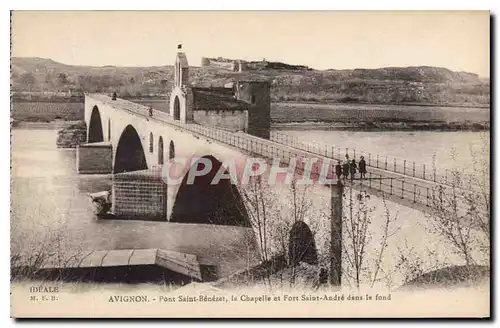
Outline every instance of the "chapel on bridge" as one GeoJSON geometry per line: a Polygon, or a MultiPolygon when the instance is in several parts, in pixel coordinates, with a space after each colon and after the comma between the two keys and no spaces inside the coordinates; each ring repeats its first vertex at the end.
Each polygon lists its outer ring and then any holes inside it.
{"type": "Polygon", "coordinates": [[[187,57],[179,44],[175,62],[174,83],[170,97],[169,114],[176,120],[186,123],[197,123],[201,125],[215,127],[234,132],[240,131],[266,139],[270,138],[270,104],[271,100],[270,93],[270,81],[255,81],[239,79],[232,83],[219,87],[195,87],[189,83],[189,66],[187,57]]]}

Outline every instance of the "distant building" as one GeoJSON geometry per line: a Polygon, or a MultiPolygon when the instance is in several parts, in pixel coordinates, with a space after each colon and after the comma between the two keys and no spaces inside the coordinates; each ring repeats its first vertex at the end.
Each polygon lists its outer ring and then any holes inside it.
{"type": "MultiPolygon", "coordinates": [[[[257,81],[241,80],[219,87],[197,87],[190,85],[188,80],[189,66],[185,53],[179,50],[175,62],[174,84],[170,98],[169,114],[175,119],[184,122],[193,122],[202,125],[216,127],[235,132],[240,131],[263,138],[270,139],[270,105],[271,101],[270,90],[271,84],[267,81],[257,81]]],[[[218,62],[223,67],[228,64],[233,66],[236,62],[218,62]]]]}
{"type": "Polygon", "coordinates": [[[310,68],[306,66],[302,65],[291,65],[279,62],[269,62],[264,57],[262,61],[246,61],[238,59],[230,59],[221,57],[215,58],[211,58],[203,57],[201,61],[201,67],[211,67],[223,69],[234,72],[239,72],[252,70],[273,69],[300,70],[298,71],[306,70],[310,70],[310,68]]]}

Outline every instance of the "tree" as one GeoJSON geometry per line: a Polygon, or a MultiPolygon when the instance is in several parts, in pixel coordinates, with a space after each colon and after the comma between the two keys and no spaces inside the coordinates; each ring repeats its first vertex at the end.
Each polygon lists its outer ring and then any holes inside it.
{"type": "MultiPolygon", "coordinates": [[[[398,230],[393,228],[393,223],[397,220],[389,212],[384,195],[382,193],[382,203],[384,207],[382,227],[374,226],[373,219],[373,207],[369,206],[368,201],[370,198],[366,191],[361,191],[353,198],[353,187],[349,187],[343,196],[344,208],[342,222],[344,229],[342,245],[343,253],[343,272],[346,279],[352,280],[358,289],[363,282],[373,287],[380,279],[380,274],[384,271],[382,267],[382,260],[388,245],[388,239],[395,234],[398,230]],[[374,244],[372,242],[375,230],[380,230],[378,243],[374,244]]],[[[390,274],[386,273],[385,277],[382,278],[390,279],[390,274]]]]}
{"type": "Polygon", "coordinates": [[[307,227],[306,221],[308,217],[314,216],[310,199],[310,185],[297,185],[295,178],[290,185],[276,185],[270,186],[264,177],[258,176],[250,179],[249,183],[238,186],[238,191],[243,200],[244,212],[248,217],[255,234],[260,251],[261,262],[270,264],[270,272],[273,272],[273,277],[269,276],[265,277],[264,282],[271,289],[274,285],[284,287],[284,282],[289,282],[289,287],[294,286],[297,273],[296,268],[301,262],[309,263],[313,257],[317,263],[317,252],[312,231],[309,231],[306,242],[299,237],[304,235],[304,230],[299,228],[307,227]],[[289,280],[284,280],[284,276],[288,276],[289,280]]]}
{"type": "Polygon", "coordinates": [[[64,73],[59,73],[57,77],[57,84],[60,86],[66,86],[68,83],[67,75],[64,73]]]}
{"type": "MultiPolygon", "coordinates": [[[[460,256],[467,266],[476,264],[478,254],[489,255],[491,206],[489,181],[490,177],[489,148],[489,138],[484,134],[480,150],[470,150],[474,163],[474,172],[468,173],[456,168],[451,171],[451,179],[448,177],[433,190],[431,202],[431,231],[443,237],[452,247],[453,252],[460,256]]],[[[452,149],[452,158],[456,160],[456,151],[452,149]]]]}
{"type": "Polygon", "coordinates": [[[36,79],[34,75],[30,72],[25,72],[27,73],[23,73],[20,77],[20,82],[22,86],[27,87],[30,92],[31,92],[36,83],[36,79]]]}

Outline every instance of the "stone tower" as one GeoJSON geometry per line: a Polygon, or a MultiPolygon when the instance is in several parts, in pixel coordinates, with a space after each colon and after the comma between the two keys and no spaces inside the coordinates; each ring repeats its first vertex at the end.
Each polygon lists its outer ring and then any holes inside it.
{"type": "Polygon", "coordinates": [[[192,103],[193,99],[192,91],[189,86],[189,66],[187,58],[180,45],[179,45],[176,57],[174,70],[174,83],[170,99],[169,114],[176,120],[178,120],[184,123],[193,121],[192,103]]]}
{"type": "Polygon", "coordinates": [[[247,133],[254,135],[261,138],[268,139],[270,138],[270,125],[271,121],[270,112],[271,97],[270,90],[270,83],[266,81],[238,81],[236,85],[236,90],[235,95],[236,99],[243,101],[249,104],[248,114],[247,133]]]}
{"type": "Polygon", "coordinates": [[[187,86],[189,79],[189,65],[187,59],[187,58],[184,52],[178,51],[176,58],[175,65],[175,70],[174,77],[175,81],[174,85],[177,86],[187,86]]]}

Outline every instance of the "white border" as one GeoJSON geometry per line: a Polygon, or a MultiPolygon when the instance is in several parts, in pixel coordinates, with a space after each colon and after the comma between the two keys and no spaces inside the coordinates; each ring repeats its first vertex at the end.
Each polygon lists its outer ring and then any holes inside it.
{"type": "MultiPolygon", "coordinates": [[[[11,5],[1,11],[2,37],[1,44],[10,44],[10,15],[9,10],[87,10],[176,10],[491,10],[493,14],[499,14],[499,0],[458,0],[450,1],[420,0],[416,2],[412,2],[393,0],[363,0],[336,2],[315,0],[299,1],[267,1],[263,0],[239,3],[229,0],[208,1],[204,0],[160,1],[135,1],[123,0],[114,2],[98,0],[87,0],[78,3],[74,2],[50,0],[40,1],[17,0],[13,3],[2,2],[2,6],[11,5]]],[[[10,60],[10,48],[4,47],[2,53],[2,94],[1,100],[2,106],[1,117],[3,136],[0,140],[0,153],[3,154],[1,162],[2,167],[0,185],[3,186],[0,196],[1,218],[3,225],[1,231],[3,235],[1,239],[4,243],[1,254],[2,266],[2,307],[4,311],[2,317],[2,324],[13,325],[14,321],[10,319],[10,290],[8,264],[9,259],[7,251],[10,247],[9,230],[8,220],[10,211],[10,156],[6,156],[10,153],[10,107],[9,103],[10,81],[10,72],[7,65],[10,60]]],[[[437,323],[421,322],[427,326],[437,325],[437,323]]],[[[294,323],[301,326],[309,324],[302,321],[294,323]]],[[[496,18],[495,35],[498,30],[498,16],[496,18]]],[[[186,323],[168,322],[168,326],[186,323]]],[[[493,279],[498,282],[498,268],[493,279]]],[[[259,322],[260,327],[272,324],[259,322]]],[[[496,83],[494,93],[498,95],[498,87],[496,83]]],[[[51,327],[51,322],[39,323],[51,327]]],[[[498,149],[496,145],[492,153],[496,154],[498,149]]],[[[499,179],[497,173],[495,180],[495,186],[499,179]]],[[[365,323],[354,323],[356,327],[365,323]]],[[[496,68],[492,76],[496,76],[496,68]]],[[[123,322],[113,324],[123,325],[123,322]]],[[[235,325],[235,322],[225,324],[235,325]]],[[[339,322],[333,322],[330,324],[339,324],[339,322]]],[[[480,324],[468,322],[472,325],[480,324]]],[[[498,127],[495,121],[494,128],[498,127]]],[[[497,261],[497,255],[493,261],[497,261]]]]}
{"type": "Polygon", "coordinates": [[[300,1],[293,0],[287,1],[276,1],[256,0],[248,1],[220,0],[209,1],[201,0],[165,1],[153,1],[149,0],[139,1],[108,1],[90,0],[79,2],[66,2],[55,0],[49,0],[40,2],[24,0],[13,3],[10,9],[17,10],[132,10],[488,10],[493,7],[495,0],[477,0],[473,1],[467,0],[444,1],[428,0],[421,0],[414,2],[404,1],[380,0],[376,1],[366,0],[336,1],[336,2],[316,0],[300,1]]]}

